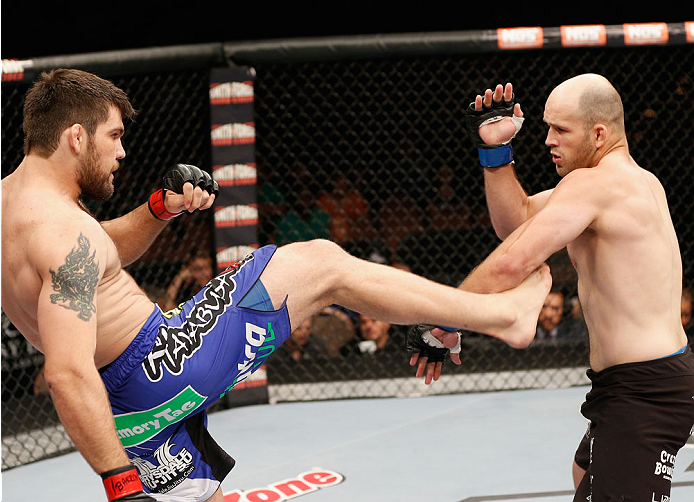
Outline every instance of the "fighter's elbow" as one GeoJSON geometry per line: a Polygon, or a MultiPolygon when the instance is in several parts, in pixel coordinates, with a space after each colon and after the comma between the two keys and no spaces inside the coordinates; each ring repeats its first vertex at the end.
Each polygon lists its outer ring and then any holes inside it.
{"type": "Polygon", "coordinates": [[[61,392],[72,388],[79,387],[83,381],[88,377],[86,372],[82,367],[63,364],[47,363],[44,368],[44,378],[48,389],[52,392],[61,392]]]}
{"type": "Polygon", "coordinates": [[[534,268],[529,268],[527,261],[518,255],[506,252],[497,260],[495,273],[499,276],[504,278],[506,283],[507,282],[515,285],[520,283],[534,268]]]}

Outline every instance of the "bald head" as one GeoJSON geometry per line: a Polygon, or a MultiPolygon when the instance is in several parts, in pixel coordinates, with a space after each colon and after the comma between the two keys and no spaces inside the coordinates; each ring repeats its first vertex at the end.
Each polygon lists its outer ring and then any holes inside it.
{"type": "Polygon", "coordinates": [[[598,123],[602,123],[620,135],[624,133],[624,114],[622,102],[618,92],[605,77],[595,74],[582,74],[564,81],[551,92],[549,99],[561,100],[565,106],[573,106],[576,116],[584,122],[588,130],[598,123]]]}

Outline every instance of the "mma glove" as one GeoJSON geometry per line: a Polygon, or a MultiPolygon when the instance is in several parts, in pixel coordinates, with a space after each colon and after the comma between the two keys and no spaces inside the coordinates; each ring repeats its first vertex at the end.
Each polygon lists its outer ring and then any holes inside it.
{"type": "Polygon", "coordinates": [[[449,327],[421,324],[417,324],[409,327],[406,337],[406,347],[409,353],[419,353],[419,358],[426,357],[428,362],[439,362],[445,364],[449,352],[458,353],[461,351],[461,332],[449,327]],[[437,327],[445,331],[456,332],[458,339],[457,344],[450,349],[446,348],[444,344],[433,335],[430,330],[437,327]]]}
{"type": "Polygon", "coordinates": [[[465,117],[469,135],[477,144],[480,162],[483,167],[498,167],[513,162],[513,150],[511,141],[521,129],[524,118],[515,116],[513,112],[515,104],[515,93],[509,102],[503,99],[498,102],[492,100],[491,106],[483,105],[482,110],[475,110],[475,102],[470,103],[466,110],[465,117]],[[492,145],[486,144],[479,135],[479,128],[485,125],[502,120],[505,116],[511,118],[516,130],[512,137],[507,142],[492,145]]]}
{"type": "Polygon", "coordinates": [[[156,502],[156,500],[144,492],[140,478],[136,467],[131,464],[126,465],[103,473],[101,475],[109,502],[156,502]]]}
{"type": "Polygon", "coordinates": [[[163,187],[155,192],[150,196],[148,206],[153,216],[160,220],[169,220],[182,214],[184,211],[177,213],[172,213],[167,210],[164,203],[166,191],[170,190],[178,194],[183,194],[183,184],[190,182],[194,187],[199,186],[210,194],[217,196],[219,192],[219,185],[208,173],[193,165],[183,164],[178,163],[163,176],[163,187]]]}

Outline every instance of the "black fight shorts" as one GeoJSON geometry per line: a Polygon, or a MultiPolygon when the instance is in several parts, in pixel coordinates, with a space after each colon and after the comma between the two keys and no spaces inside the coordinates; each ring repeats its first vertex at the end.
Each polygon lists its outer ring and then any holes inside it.
{"type": "Polygon", "coordinates": [[[694,354],[688,346],[684,352],[664,358],[650,361],[617,365],[598,372],[588,370],[587,374],[593,384],[581,409],[582,414],[590,421],[589,427],[576,452],[575,462],[587,471],[576,492],[573,502],[650,501],[668,501],[676,455],[691,435],[694,424],[694,354]]]}

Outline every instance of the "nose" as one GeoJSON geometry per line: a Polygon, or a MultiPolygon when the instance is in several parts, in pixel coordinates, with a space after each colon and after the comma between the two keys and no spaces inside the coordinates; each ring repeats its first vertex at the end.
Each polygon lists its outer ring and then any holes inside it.
{"type": "Polygon", "coordinates": [[[547,133],[547,136],[545,141],[545,145],[549,147],[553,147],[558,146],[558,142],[557,141],[556,136],[552,131],[550,128],[547,133]]]}
{"type": "Polygon", "coordinates": [[[124,148],[121,141],[119,140],[117,149],[116,154],[116,159],[119,160],[125,157],[126,155],[124,148]]]}

